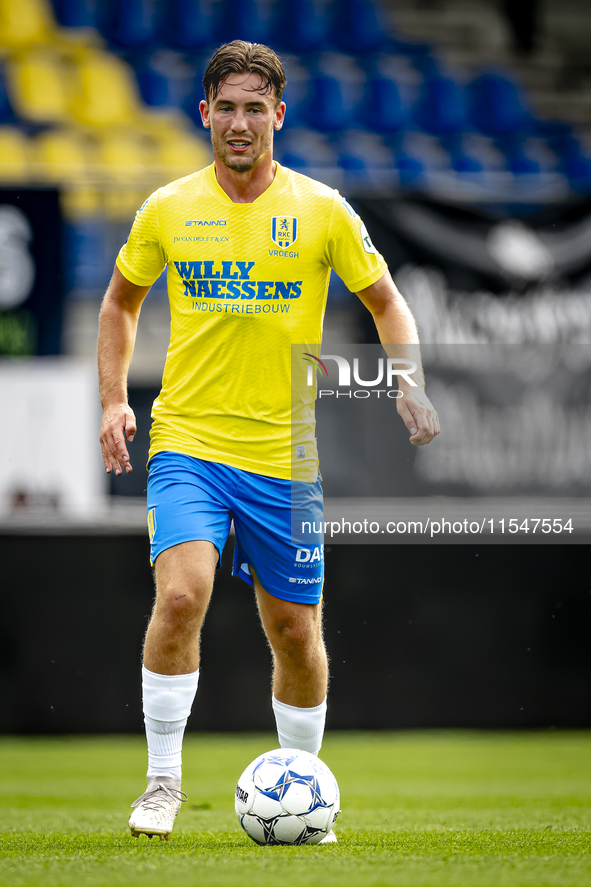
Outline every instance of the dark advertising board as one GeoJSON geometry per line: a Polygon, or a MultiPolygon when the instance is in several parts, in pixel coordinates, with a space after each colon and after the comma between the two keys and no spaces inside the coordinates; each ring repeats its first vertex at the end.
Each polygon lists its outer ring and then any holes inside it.
{"type": "Polygon", "coordinates": [[[27,356],[60,354],[61,348],[62,312],[64,291],[62,268],[62,223],[58,191],[50,189],[1,189],[0,194],[0,356],[27,356]]]}

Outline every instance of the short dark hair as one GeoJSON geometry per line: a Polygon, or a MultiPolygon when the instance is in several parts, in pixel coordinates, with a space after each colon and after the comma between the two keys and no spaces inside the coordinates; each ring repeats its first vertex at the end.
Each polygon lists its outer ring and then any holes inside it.
{"type": "Polygon", "coordinates": [[[212,101],[216,98],[221,87],[227,78],[233,73],[258,74],[261,78],[261,89],[252,90],[265,95],[274,92],[277,104],[281,101],[286,82],[286,77],[281,61],[274,51],[265,45],[239,40],[235,40],[220,47],[213,56],[204,74],[203,83],[206,101],[212,101]]]}

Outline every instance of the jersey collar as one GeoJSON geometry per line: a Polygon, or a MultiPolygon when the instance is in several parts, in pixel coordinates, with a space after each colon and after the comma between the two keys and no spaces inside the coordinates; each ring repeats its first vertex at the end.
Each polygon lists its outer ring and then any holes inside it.
{"type": "Polygon", "coordinates": [[[272,183],[256,200],[251,203],[234,203],[219,184],[216,176],[215,167],[215,163],[213,163],[205,169],[205,177],[207,186],[213,197],[224,203],[239,207],[250,207],[254,205],[263,205],[275,199],[286,183],[288,176],[288,170],[276,162],[276,172],[272,183]]]}

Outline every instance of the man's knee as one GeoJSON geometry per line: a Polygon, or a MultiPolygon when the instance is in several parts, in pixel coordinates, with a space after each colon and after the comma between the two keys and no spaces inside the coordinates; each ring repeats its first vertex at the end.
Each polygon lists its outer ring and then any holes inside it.
{"type": "Polygon", "coordinates": [[[209,593],[204,589],[192,588],[185,585],[179,584],[168,587],[164,590],[157,589],[157,608],[171,616],[183,619],[194,618],[205,613],[209,599],[209,593]]]}
{"type": "Polygon", "coordinates": [[[286,615],[276,619],[270,627],[269,638],[274,651],[276,655],[288,657],[296,661],[304,661],[316,658],[323,649],[322,633],[319,619],[315,618],[310,614],[307,618],[303,618],[299,615],[286,615]]]}

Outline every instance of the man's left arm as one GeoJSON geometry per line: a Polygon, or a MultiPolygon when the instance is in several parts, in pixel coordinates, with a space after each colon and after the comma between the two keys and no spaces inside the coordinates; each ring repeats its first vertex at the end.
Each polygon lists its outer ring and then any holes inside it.
{"type": "Polygon", "coordinates": [[[358,292],[358,296],[373,316],[380,340],[388,356],[401,361],[400,365],[402,372],[398,374],[398,386],[403,395],[397,399],[397,409],[411,435],[410,442],[414,445],[423,445],[429,443],[440,431],[438,416],[425,392],[425,383],[420,351],[418,332],[414,318],[406,302],[396,287],[389,272],[388,270],[380,279],[368,287],[358,292]],[[416,371],[404,373],[411,365],[410,361],[416,365],[416,371]]]}

